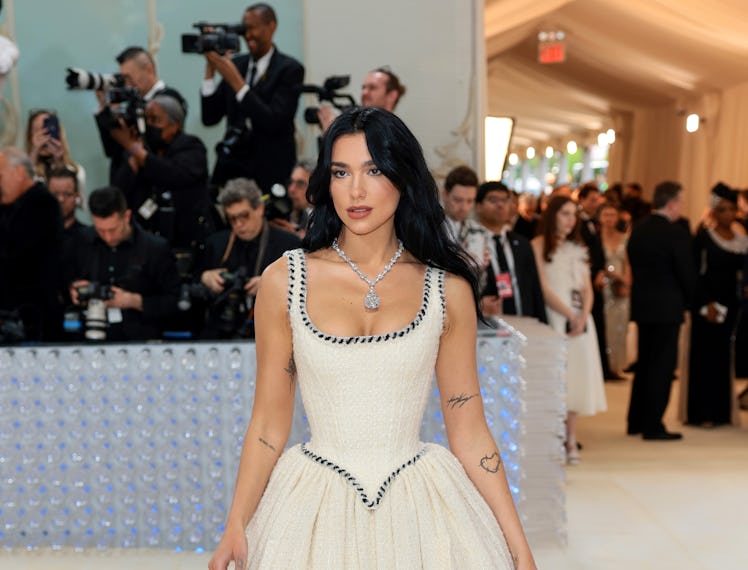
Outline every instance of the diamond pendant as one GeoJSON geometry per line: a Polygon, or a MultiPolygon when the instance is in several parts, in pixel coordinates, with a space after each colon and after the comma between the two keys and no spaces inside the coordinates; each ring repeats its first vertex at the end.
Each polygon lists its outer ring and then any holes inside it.
{"type": "Polygon", "coordinates": [[[380,300],[378,296],[372,286],[367,294],[364,299],[364,305],[366,309],[371,310],[377,310],[380,304],[380,300]]]}

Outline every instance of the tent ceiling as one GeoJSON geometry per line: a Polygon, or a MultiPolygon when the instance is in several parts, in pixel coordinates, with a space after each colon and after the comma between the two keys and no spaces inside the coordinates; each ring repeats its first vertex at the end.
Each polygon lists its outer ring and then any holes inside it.
{"type": "Polygon", "coordinates": [[[485,28],[488,65],[489,115],[510,115],[516,119],[515,144],[520,145],[567,138],[581,132],[610,127],[617,112],[670,105],[682,110],[703,95],[748,82],[748,5],[745,0],[597,0],[536,0],[530,4],[523,0],[485,0],[485,28]],[[566,35],[566,63],[546,65],[537,62],[537,33],[543,30],[563,30],[566,35]]]}

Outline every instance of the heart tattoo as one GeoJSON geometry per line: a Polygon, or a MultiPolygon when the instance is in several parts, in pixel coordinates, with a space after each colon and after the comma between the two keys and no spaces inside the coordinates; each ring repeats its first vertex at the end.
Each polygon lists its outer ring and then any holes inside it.
{"type": "Polygon", "coordinates": [[[483,457],[480,462],[480,467],[486,471],[490,473],[497,473],[500,469],[502,465],[502,461],[498,452],[494,452],[492,455],[483,457]]]}

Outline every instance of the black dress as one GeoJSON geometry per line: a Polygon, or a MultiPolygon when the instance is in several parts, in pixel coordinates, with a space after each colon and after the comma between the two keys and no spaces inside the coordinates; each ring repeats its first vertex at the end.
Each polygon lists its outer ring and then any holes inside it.
{"type": "Polygon", "coordinates": [[[696,296],[692,308],[691,346],[689,368],[687,423],[699,425],[704,423],[723,424],[730,423],[733,398],[732,338],[739,307],[739,273],[743,266],[748,240],[743,236],[738,236],[728,241],[717,235],[713,230],[701,229],[696,236],[693,243],[694,260],[698,275],[696,296]],[[701,312],[703,307],[712,302],[719,303],[728,309],[723,323],[709,322],[701,312]]]}

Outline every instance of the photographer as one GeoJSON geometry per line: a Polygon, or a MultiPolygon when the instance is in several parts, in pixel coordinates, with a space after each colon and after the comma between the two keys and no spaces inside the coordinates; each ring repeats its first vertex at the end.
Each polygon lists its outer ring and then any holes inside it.
{"type": "Polygon", "coordinates": [[[122,162],[113,176],[113,184],[124,192],[129,208],[136,213],[136,219],[142,227],[165,238],[173,248],[184,248],[196,251],[213,229],[210,213],[211,204],[207,186],[208,170],[206,149],[200,139],[183,131],[185,113],[179,101],[168,94],[160,94],[147,104],[145,111],[146,125],[145,137],[141,138],[136,129],[122,125],[111,130],[111,136],[127,153],[127,160],[122,162]]]}
{"type": "MultiPolygon", "coordinates": [[[[371,106],[380,107],[391,112],[395,109],[400,99],[406,93],[406,88],[400,81],[398,77],[387,65],[373,70],[368,73],[361,87],[361,107],[367,107],[371,106]]],[[[318,117],[322,132],[325,132],[334,119],[340,114],[339,110],[329,105],[321,105],[318,111],[318,117]]]]}
{"type": "Polygon", "coordinates": [[[288,220],[282,217],[278,217],[270,221],[271,225],[283,230],[296,234],[302,240],[306,233],[306,229],[312,207],[306,197],[306,192],[310,178],[314,170],[314,164],[306,160],[301,160],[295,165],[287,185],[287,191],[291,205],[291,209],[288,220]]]}
{"type": "Polygon", "coordinates": [[[33,168],[29,157],[18,148],[7,148],[0,151],[0,313],[17,312],[17,320],[24,321],[20,337],[9,340],[50,341],[59,340],[62,330],[62,306],[60,291],[62,284],[59,261],[62,226],[59,204],[42,182],[35,182],[33,168]]]}
{"type": "Polygon", "coordinates": [[[202,123],[207,126],[218,124],[225,116],[227,121],[224,139],[217,146],[217,159],[211,182],[217,186],[222,186],[231,178],[244,177],[256,180],[263,192],[268,193],[273,184],[286,182],[296,160],[296,148],[294,136],[294,122],[305,69],[298,61],[279,52],[271,42],[277,26],[276,12],[268,5],[261,3],[247,7],[242,20],[245,30],[244,35],[250,54],[231,57],[211,51],[205,53],[206,63],[205,77],[201,91],[202,123]],[[223,78],[216,88],[214,77],[216,70],[223,78]]]}
{"type": "MultiPolygon", "coordinates": [[[[166,94],[170,95],[179,101],[186,115],[187,109],[186,101],[179,92],[165,84],[157,75],[155,63],[151,55],[143,47],[135,46],[126,48],[115,58],[119,65],[119,73],[126,87],[134,88],[144,103],[151,101],[157,94],[166,94]]],[[[125,152],[117,142],[111,137],[110,130],[116,127],[118,122],[115,114],[107,102],[104,89],[96,92],[100,107],[95,117],[101,140],[106,156],[111,159],[110,172],[110,182],[121,163],[127,159],[125,152]]]]}
{"type": "MultiPolygon", "coordinates": [[[[225,284],[225,272],[242,273],[246,280],[242,287],[247,296],[253,299],[258,290],[262,271],[286,251],[300,247],[302,242],[295,235],[271,226],[264,217],[265,209],[260,190],[253,181],[241,177],[228,182],[219,196],[219,202],[223,208],[231,229],[218,232],[209,238],[206,247],[204,268],[200,275],[200,282],[216,295],[223,293],[225,284]]],[[[216,336],[216,326],[208,320],[205,336],[209,338],[216,336]]]]}
{"type": "Polygon", "coordinates": [[[165,322],[176,314],[179,280],[174,258],[165,240],[146,232],[136,223],[131,221],[131,212],[128,208],[123,193],[115,187],[104,187],[91,192],[89,203],[94,228],[86,231],[79,241],[75,261],[76,280],[71,284],[70,293],[73,303],[80,304],[79,294],[81,289],[92,283],[102,285],[93,289],[100,291],[94,298],[104,302],[106,325],[105,333],[107,340],[122,341],[160,339],[165,322]]]}

